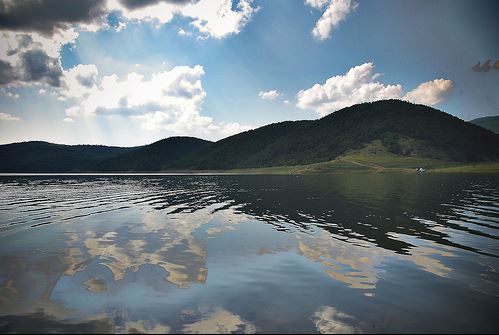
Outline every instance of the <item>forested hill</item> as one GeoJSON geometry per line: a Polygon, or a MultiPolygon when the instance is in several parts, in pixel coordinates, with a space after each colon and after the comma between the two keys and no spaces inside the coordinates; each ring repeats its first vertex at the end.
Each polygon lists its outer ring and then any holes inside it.
{"type": "Polygon", "coordinates": [[[44,142],[28,142],[0,145],[0,172],[95,172],[104,171],[108,172],[147,171],[156,171],[189,153],[203,148],[213,142],[191,137],[171,137],[148,145],[136,147],[113,147],[90,145],[63,145],[44,142]]]}
{"type": "Polygon", "coordinates": [[[214,169],[223,169],[305,164],[331,160],[351,150],[358,149],[375,140],[381,140],[388,150],[399,155],[414,155],[438,159],[445,161],[465,162],[486,161],[499,159],[499,137],[487,130],[430,107],[397,100],[386,100],[376,102],[359,104],[346,108],[314,121],[285,122],[273,124],[226,138],[171,164],[169,168],[214,169]]]}
{"type": "Polygon", "coordinates": [[[104,160],[97,165],[96,170],[101,171],[157,171],[161,170],[165,167],[170,165],[175,161],[190,153],[195,152],[208,146],[214,142],[212,142],[192,137],[170,137],[142,147],[130,152],[104,160]]]}
{"type": "Polygon", "coordinates": [[[180,170],[217,170],[297,165],[329,161],[374,142],[382,144],[384,150],[399,156],[424,157],[446,162],[460,162],[499,161],[499,135],[483,128],[427,106],[413,104],[398,100],[386,100],[370,103],[358,104],[338,111],[318,120],[275,123],[213,142],[191,137],[171,137],[145,146],[128,148],[82,145],[71,146],[39,142],[29,142],[0,145],[0,172],[52,172],[103,171],[110,172],[180,170]]]}
{"type": "Polygon", "coordinates": [[[97,164],[103,160],[123,154],[137,149],[138,147],[133,148],[113,147],[97,145],[66,145],[37,141],[31,141],[4,145],[0,145],[0,172],[55,172],[84,171],[93,170],[97,164]]]}

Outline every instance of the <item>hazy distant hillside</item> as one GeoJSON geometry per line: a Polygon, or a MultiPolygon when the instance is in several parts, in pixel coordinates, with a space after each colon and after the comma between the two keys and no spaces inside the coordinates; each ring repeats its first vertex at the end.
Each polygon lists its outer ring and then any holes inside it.
{"type": "Polygon", "coordinates": [[[113,158],[107,159],[97,165],[97,170],[108,171],[157,171],[186,155],[194,151],[202,149],[213,143],[212,142],[192,137],[170,137],[113,158]]]}
{"type": "Polygon", "coordinates": [[[499,134],[499,116],[490,116],[492,117],[487,117],[479,118],[469,121],[469,122],[477,125],[494,132],[494,133],[499,134]]]}
{"type": "Polygon", "coordinates": [[[126,148],[89,145],[74,145],[76,146],[54,144],[45,142],[28,142],[0,145],[0,172],[66,172],[89,171],[159,171],[164,166],[196,150],[204,148],[212,142],[190,137],[171,137],[145,146],[126,148]]]}
{"type": "Polygon", "coordinates": [[[375,140],[380,140],[391,152],[402,155],[415,155],[449,161],[465,162],[495,160],[499,158],[499,137],[489,131],[427,106],[413,104],[397,100],[388,100],[356,105],[343,109],[316,121],[282,122],[242,133],[219,141],[201,151],[187,156],[171,165],[172,168],[221,169],[304,164],[331,160],[350,150],[357,149],[375,140]]]}
{"type": "Polygon", "coordinates": [[[85,171],[94,169],[95,165],[102,160],[117,156],[136,149],[136,148],[111,147],[96,145],[66,145],[54,144],[46,142],[33,141],[29,142],[16,143],[4,145],[0,145],[0,172],[54,172],[85,171]]]}

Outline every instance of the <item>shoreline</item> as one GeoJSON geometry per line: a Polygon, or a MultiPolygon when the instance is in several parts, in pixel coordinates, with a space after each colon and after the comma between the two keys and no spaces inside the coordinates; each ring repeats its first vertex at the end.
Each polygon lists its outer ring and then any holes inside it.
{"type": "Polygon", "coordinates": [[[318,163],[312,165],[294,166],[286,166],[255,168],[223,170],[203,170],[159,171],[140,171],[135,172],[131,171],[105,172],[92,171],[72,172],[6,172],[0,173],[0,177],[13,177],[17,176],[21,177],[38,176],[204,176],[227,175],[316,175],[339,174],[441,174],[445,173],[458,174],[462,173],[485,174],[499,174],[499,162],[462,165],[447,165],[428,168],[423,172],[418,172],[417,168],[409,167],[397,167],[397,168],[377,166],[364,166],[352,169],[342,167],[340,168],[324,166],[330,162],[318,163]]]}

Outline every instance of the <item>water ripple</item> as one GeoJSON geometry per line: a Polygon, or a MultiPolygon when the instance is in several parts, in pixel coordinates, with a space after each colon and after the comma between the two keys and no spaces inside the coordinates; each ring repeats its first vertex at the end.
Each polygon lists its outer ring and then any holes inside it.
{"type": "Polygon", "coordinates": [[[373,242],[380,247],[402,253],[410,252],[412,243],[392,237],[402,234],[483,254],[498,256],[496,249],[490,247],[490,240],[499,240],[499,195],[497,177],[463,180],[456,177],[440,178],[427,176],[425,180],[415,180],[411,177],[389,176],[375,181],[377,188],[372,190],[368,182],[357,176],[358,181],[348,178],[332,178],[323,183],[320,178],[228,176],[112,177],[0,177],[0,232],[39,227],[54,223],[69,221],[88,216],[127,209],[132,206],[160,211],[172,216],[182,213],[193,213],[223,202],[214,212],[234,208],[240,212],[272,225],[278,230],[287,231],[298,229],[305,232],[317,227],[345,241],[351,240],[373,242]]]}

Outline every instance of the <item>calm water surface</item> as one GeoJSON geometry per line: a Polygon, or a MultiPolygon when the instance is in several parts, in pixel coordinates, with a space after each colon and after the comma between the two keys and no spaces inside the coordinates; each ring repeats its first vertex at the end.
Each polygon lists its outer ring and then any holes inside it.
{"type": "Polygon", "coordinates": [[[337,175],[330,176],[28,176],[0,177],[0,332],[177,332],[195,333],[316,332],[368,333],[391,332],[499,332],[499,175],[337,175]]]}

